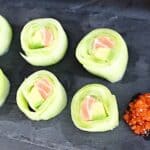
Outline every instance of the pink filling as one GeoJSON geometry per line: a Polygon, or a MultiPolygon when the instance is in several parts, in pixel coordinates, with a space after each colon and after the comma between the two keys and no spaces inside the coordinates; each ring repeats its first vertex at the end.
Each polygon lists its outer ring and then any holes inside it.
{"type": "Polygon", "coordinates": [[[114,44],[114,41],[108,37],[104,36],[105,37],[96,38],[94,41],[93,46],[95,49],[102,48],[113,48],[114,44]]]}
{"type": "Polygon", "coordinates": [[[51,86],[49,81],[46,80],[48,79],[41,79],[37,81],[36,80],[35,86],[38,90],[43,99],[47,99],[52,90],[52,86],[51,86]]]}
{"type": "Polygon", "coordinates": [[[43,41],[45,47],[49,46],[49,45],[53,40],[53,35],[51,31],[50,33],[50,31],[46,29],[42,29],[41,32],[42,37],[43,41]]]}
{"type": "Polygon", "coordinates": [[[83,101],[81,105],[81,113],[80,114],[82,119],[86,121],[88,121],[92,119],[91,112],[91,106],[96,102],[95,98],[91,96],[87,96],[83,101]]]}

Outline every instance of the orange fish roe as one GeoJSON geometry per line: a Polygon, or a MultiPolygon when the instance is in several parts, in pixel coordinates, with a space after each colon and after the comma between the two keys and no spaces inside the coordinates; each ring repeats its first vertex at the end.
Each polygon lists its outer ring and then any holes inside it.
{"type": "Polygon", "coordinates": [[[123,117],[126,123],[128,123],[128,124],[135,134],[142,135],[148,135],[150,130],[150,93],[144,93],[146,94],[141,94],[137,96],[137,98],[133,101],[129,103],[129,109],[127,110],[126,111],[123,117]]]}

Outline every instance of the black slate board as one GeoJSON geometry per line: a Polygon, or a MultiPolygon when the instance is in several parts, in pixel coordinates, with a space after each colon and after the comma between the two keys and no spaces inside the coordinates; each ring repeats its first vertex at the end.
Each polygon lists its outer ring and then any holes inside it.
{"type": "Polygon", "coordinates": [[[12,25],[14,33],[13,40],[9,52],[0,58],[0,66],[8,76],[11,82],[11,91],[6,103],[0,110],[0,150],[7,150],[13,149],[18,150],[26,150],[30,149],[45,150],[101,150],[149,150],[150,145],[149,141],[145,141],[142,137],[136,136],[130,131],[127,125],[123,122],[122,117],[124,111],[132,96],[139,92],[150,92],[150,18],[150,1],[132,0],[121,1],[113,0],[83,0],[77,1],[69,0],[43,0],[39,1],[35,0],[11,0],[0,0],[0,13],[7,18],[12,25]],[[98,78],[86,72],[74,57],[75,48],[80,39],[88,32],[97,27],[108,27],[116,30],[121,33],[127,43],[129,50],[129,61],[127,70],[122,81],[112,84],[100,78],[98,78]],[[68,104],[66,109],[57,117],[49,121],[34,122],[27,119],[19,110],[16,105],[15,97],[17,88],[26,76],[40,69],[47,69],[53,72],[63,83],[68,93],[68,104]],[[83,132],[74,127],[71,120],[70,113],[70,105],[71,99],[76,90],[88,83],[92,83],[94,82],[101,83],[110,88],[117,97],[119,106],[120,116],[120,126],[111,132],[99,133],[91,133],[83,132]],[[62,61],[54,66],[46,67],[34,67],[26,63],[19,54],[21,50],[19,37],[21,29],[26,22],[34,18],[38,18],[41,17],[53,17],[60,20],[67,33],[69,40],[69,47],[67,53],[62,61]]]}

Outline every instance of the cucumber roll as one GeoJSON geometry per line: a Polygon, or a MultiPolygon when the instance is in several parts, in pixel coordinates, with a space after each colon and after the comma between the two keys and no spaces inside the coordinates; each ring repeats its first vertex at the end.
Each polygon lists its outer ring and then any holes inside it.
{"type": "Polygon", "coordinates": [[[0,14],[0,44],[1,42],[0,47],[0,56],[1,56],[6,53],[9,49],[10,44],[12,39],[12,30],[10,25],[6,19],[2,16],[0,14]]]}
{"type": "Polygon", "coordinates": [[[1,107],[4,103],[9,93],[10,89],[10,83],[8,79],[1,69],[0,70],[0,105],[1,107]]]}
{"type": "Polygon", "coordinates": [[[91,132],[102,132],[106,131],[111,130],[118,126],[119,122],[118,108],[117,103],[115,96],[111,94],[110,90],[104,86],[100,84],[89,84],[83,87],[79,90],[77,92],[73,97],[71,105],[71,114],[73,122],[78,129],[86,131],[91,132]]]}
{"type": "Polygon", "coordinates": [[[21,55],[26,61],[32,65],[37,66],[46,66],[55,64],[61,60],[64,56],[66,52],[68,44],[68,42],[66,34],[63,28],[59,22],[55,19],[51,18],[42,18],[40,19],[35,19],[31,21],[28,22],[24,27],[21,33],[21,45],[23,50],[25,54],[20,53],[22,54],[21,55]]]}
{"type": "Polygon", "coordinates": [[[100,28],[92,31],[85,36],[79,43],[76,49],[76,56],[77,60],[81,63],[86,70],[93,74],[106,79],[107,80],[111,82],[116,82],[122,79],[123,76],[125,72],[128,60],[128,52],[126,44],[120,34],[115,31],[111,29],[104,28],[100,28]]]}
{"type": "Polygon", "coordinates": [[[42,71],[38,71],[32,74],[27,78],[22,83],[17,91],[17,97],[16,95],[17,104],[19,108],[29,119],[38,121],[41,120],[47,120],[52,118],[59,114],[65,107],[67,103],[67,98],[66,93],[64,88],[55,75],[50,72],[45,70],[40,70],[42,71]]]}

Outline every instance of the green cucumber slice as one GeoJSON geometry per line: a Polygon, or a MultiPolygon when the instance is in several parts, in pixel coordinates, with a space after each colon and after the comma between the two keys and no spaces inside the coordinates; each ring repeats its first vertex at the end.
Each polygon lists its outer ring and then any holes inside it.
{"type": "Polygon", "coordinates": [[[17,91],[16,101],[19,108],[29,119],[38,121],[41,120],[47,120],[52,118],[58,115],[65,107],[67,103],[67,96],[65,90],[63,86],[59,81],[56,76],[52,73],[48,71],[44,70],[40,70],[32,74],[24,80],[22,84],[20,86],[17,91]],[[49,94],[44,97],[45,92],[49,92],[50,88],[47,87],[47,85],[42,83],[39,87],[38,91],[36,89],[37,86],[35,86],[36,82],[42,79],[47,79],[48,81],[48,85],[51,85],[52,89],[49,94]]]}
{"type": "Polygon", "coordinates": [[[119,118],[118,109],[116,98],[114,95],[112,95],[109,89],[103,85],[99,84],[88,84],[77,91],[73,97],[71,105],[71,114],[72,120],[75,126],[81,130],[87,131],[90,132],[102,132],[106,131],[111,130],[118,126],[119,122],[119,118]],[[83,101],[86,97],[87,97],[91,96],[95,98],[95,106],[90,108],[90,104],[87,108],[89,112],[90,114],[91,112],[91,118],[89,119],[84,119],[81,114],[81,112],[83,101]]]}
{"type": "Polygon", "coordinates": [[[23,29],[21,33],[21,46],[24,52],[24,54],[22,53],[20,53],[23,58],[30,64],[34,66],[46,66],[55,64],[61,60],[64,56],[66,52],[68,45],[68,41],[67,36],[63,28],[60,23],[56,19],[50,18],[38,18],[40,19],[35,19],[28,22],[23,28],[23,29]]]}
{"type": "Polygon", "coordinates": [[[2,16],[0,14],[0,44],[1,42],[0,47],[0,56],[1,56],[6,53],[9,49],[10,44],[12,40],[12,29],[10,25],[6,19],[2,16]]]}
{"type": "Polygon", "coordinates": [[[128,52],[126,44],[120,34],[115,31],[111,29],[104,28],[100,28],[92,31],[85,36],[79,43],[76,49],[76,56],[77,60],[81,63],[86,70],[93,74],[103,78],[111,82],[116,82],[122,79],[126,69],[128,60],[128,52]],[[93,42],[98,39],[103,39],[99,41],[98,46],[98,48],[93,47],[93,42]],[[112,43],[109,42],[112,41],[112,43]]]}
{"type": "Polygon", "coordinates": [[[4,103],[5,102],[10,90],[10,83],[8,79],[1,69],[0,70],[0,108],[4,103]]]}

